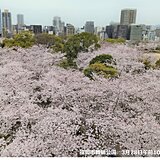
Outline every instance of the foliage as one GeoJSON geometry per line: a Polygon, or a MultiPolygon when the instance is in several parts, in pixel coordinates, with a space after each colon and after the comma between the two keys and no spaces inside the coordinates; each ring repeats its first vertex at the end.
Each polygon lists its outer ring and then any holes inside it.
{"type": "Polygon", "coordinates": [[[113,57],[111,55],[107,54],[103,54],[99,55],[94,58],[90,61],[90,65],[96,63],[96,62],[103,63],[107,63],[111,64],[113,61],[113,57]]]}
{"type": "Polygon", "coordinates": [[[6,47],[11,47],[15,46],[24,48],[28,48],[33,46],[34,44],[34,38],[33,34],[27,31],[24,31],[18,34],[14,35],[13,39],[5,39],[3,42],[6,47]]]}
{"type": "Polygon", "coordinates": [[[35,42],[36,44],[40,44],[44,45],[51,46],[55,43],[55,39],[54,35],[52,35],[45,33],[41,33],[43,34],[39,34],[35,35],[35,42]]]}
{"type": "Polygon", "coordinates": [[[156,68],[160,69],[160,59],[156,61],[155,66],[156,68]]]}
{"type": "Polygon", "coordinates": [[[105,79],[106,78],[117,77],[118,74],[117,69],[116,69],[111,65],[116,64],[115,60],[113,60],[113,57],[111,55],[107,54],[100,54],[102,55],[98,55],[89,62],[89,67],[87,67],[84,71],[84,75],[88,77],[93,80],[93,73],[96,73],[98,75],[103,75],[105,79]]]}
{"type": "Polygon", "coordinates": [[[125,39],[121,38],[114,39],[110,38],[109,38],[105,40],[107,41],[105,42],[114,43],[112,44],[117,43],[115,44],[120,43],[125,43],[125,39]]]}
{"type": "Polygon", "coordinates": [[[64,51],[64,39],[60,37],[54,35],[46,34],[48,33],[43,33],[41,34],[35,35],[35,40],[36,44],[40,44],[45,45],[48,47],[52,48],[54,52],[59,52],[63,53],[64,51]]]}
{"type": "Polygon", "coordinates": [[[97,36],[89,33],[80,33],[82,34],[77,34],[70,37],[68,39],[64,46],[64,51],[66,54],[67,59],[71,61],[72,61],[77,58],[78,53],[81,52],[88,52],[90,47],[93,46],[93,49],[96,49],[100,47],[99,43],[98,45],[98,40],[97,36]]]}
{"type": "Polygon", "coordinates": [[[92,78],[93,72],[97,74],[98,75],[102,75],[105,77],[103,78],[108,78],[117,77],[118,74],[117,69],[113,68],[115,67],[104,65],[106,64],[98,63],[99,62],[92,64],[85,70],[84,69],[84,74],[90,78],[91,76],[92,78]]]}
{"type": "Polygon", "coordinates": [[[153,68],[153,66],[150,61],[151,60],[145,59],[143,62],[144,66],[145,64],[145,69],[147,70],[153,68]]]}
{"type": "Polygon", "coordinates": [[[9,39],[7,38],[3,40],[4,47],[5,46],[10,48],[14,46],[15,46],[15,41],[13,39],[9,39]]]}
{"type": "Polygon", "coordinates": [[[93,75],[93,69],[92,69],[89,67],[84,70],[84,75],[92,80],[94,80],[93,75]]]}

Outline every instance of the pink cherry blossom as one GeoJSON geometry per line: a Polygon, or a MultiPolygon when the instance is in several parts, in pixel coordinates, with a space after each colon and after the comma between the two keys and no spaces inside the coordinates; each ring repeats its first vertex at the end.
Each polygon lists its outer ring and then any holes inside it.
{"type": "Polygon", "coordinates": [[[80,150],[91,149],[116,149],[118,145],[120,151],[124,149],[133,150],[143,149],[146,150],[160,150],[160,70],[145,70],[143,63],[139,61],[143,56],[144,52],[138,47],[131,47],[127,45],[114,45],[105,43],[100,50],[87,53],[79,53],[77,60],[78,68],[84,69],[88,66],[91,59],[100,54],[111,54],[117,63],[116,67],[121,75],[115,79],[105,79],[94,74],[95,81],[90,80],[89,78],[85,77],[82,71],[70,69],[66,70],[57,65],[64,55],[59,53],[51,53],[50,50],[46,49],[41,46],[35,46],[29,49],[19,49],[15,51],[12,49],[0,49],[0,142],[0,156],[14,157],[28,157],[32,156],[37,157],[63,157],[61,156],[73,157],[80,156],[80,150]]]}

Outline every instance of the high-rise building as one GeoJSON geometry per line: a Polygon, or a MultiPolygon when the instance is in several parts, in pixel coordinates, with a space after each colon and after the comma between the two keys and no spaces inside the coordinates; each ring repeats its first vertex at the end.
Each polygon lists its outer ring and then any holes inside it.
{"type": "Polygon", "coordinates": [[[117,37],[115,38],[120,38],[129,39],[129,26],[127,25],[118,25],[117,28],[117,37]]]}
{"type": "Polygon", "coordinates": [[[53,22],[54,32],[57,36],[58,35],[64,34],[64,29],[65,23],[61,21],[61,18],[57,16],[56,15],[53,19],[53,22]]]}
{"type": "Polygon", "coordinates": [[[67,36],[72,35],[76,34],[75,33],[75,27],[74,26],[70,24],[66,24],[66,34],[67,36]]]}
{"type": "Polygon", "coordinates": [[[10,37],[12,34],[12,23],[11,14],[8,10],[4,10],[4,12],[2,12],[2,33],[4,37],[10,37]]]}
{"type": "Polygon", "coordinates": [[[130,40],[133,41],[141,41],[142,39],[142,35],[144,27],[144,25],[131,25],[130,28],[130,40]]]}
{"type": "Polygon", "coordinates": [[[137,11],[136,9],[125,9],[121,11],[121,15],[120,24],[122,25],[126,25],[135,24],[136,23],[136,19],[137,11]]]}
{"type": "Polygon", "coordinates": [[[34,34],[38,34],[42,33],[42,25],[31,25],[29,30],[33,32],[34,34]]]}
{"type": "Polygon", "coordinates": [[[22,14],[17,14],[17,20],[18,30],[22,30],[22,29],[24,25],[24,15],[22,14]]]}
{"type": "Polygon", "coordinates": [[[85,32],[92,33],[94,33],[94,22],[92,21],[87,21],[85,25],[85,32]]]}
{"type": "Polygon", "coordinates": [[[108,38],[117,38],[118,37],[117,34],[118,28],[118,24],[116,23],[114,24],[112,24],[108,26],[106,26],[106,32],[108,36],[108,38]]]}
{"type": "Polygon", "coordinates": [[[2,35],[2,20],[1,9],[0,12],[0,38],[2,35]]]}

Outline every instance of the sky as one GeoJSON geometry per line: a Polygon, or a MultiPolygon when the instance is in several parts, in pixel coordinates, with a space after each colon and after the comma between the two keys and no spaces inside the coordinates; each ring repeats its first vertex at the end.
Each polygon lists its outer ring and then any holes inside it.
{"type": "Polygon", "coordinates": [[[137,24],[144,24],[155,25],[160,24],[160,0],[0,0],[0,10],[8,9],[12,14],[12,18],[13,24],[16,24],[16,14],[24,14],[24,18],[25,24],[33,24],[52,25],[52,21],[54,16],[60,16],[62,20],[66,23],[70,23],[76,26],[76,27],[80,27],[84,26],[85,22],[89,20],[94,21],[96,26],[104,26],[108,25],[111,21],[116,22],[120,22],[120,17],[121,9],[129,8],[133,9],[137,9],[137,24]]]}

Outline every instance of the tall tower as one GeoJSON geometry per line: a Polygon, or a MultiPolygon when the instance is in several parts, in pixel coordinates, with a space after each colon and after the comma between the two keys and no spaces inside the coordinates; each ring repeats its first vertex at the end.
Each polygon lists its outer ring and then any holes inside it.
{"type": "Polygon", "coordinates": [[[122,10],[121,11],[121,17],[120,24],[122,25],[126,25],[135,24],[136,23],[136,19],[137,11],[136,9],[124,9],[122,10]]]}
{"type": "Polygon", "coordinates": [[[17,20],[18,30],[21,30],[24,25],[24,15],[22,14],[17,14],[17,20]]]}
{"type": "Polygon", "coordinates": [[[61,18],[57,16],[56,15],[53,19],[53,25],[55,33],[55,34],[59,34],[59,33],[61,30],[61,18]]]}
{"type": "Polygon", "coordinates": [[[92,33],[94,33],[94,22],[92,21],[87,21],[85,25],[85,32],[92,33]]]}
{"type": "Polygon", "coordinates": [[[9,38],[12,34],[12,23],[11,14],[8,10],[4,10],[4,12],[2,12],[2,33],[4,37],[8,37],[9,35],[9,38]]]}

